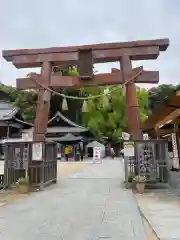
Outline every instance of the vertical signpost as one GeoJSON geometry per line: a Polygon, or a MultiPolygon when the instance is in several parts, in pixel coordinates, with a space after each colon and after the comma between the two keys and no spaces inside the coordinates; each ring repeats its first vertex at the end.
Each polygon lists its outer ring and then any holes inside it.
{"type": "Polygon", "coordinates": [[[126,188],[128,188],[129,172],[131,173],[131,167],[133,163],[134,165],[135,158],[134,160],[135,152],[135,145],[134,141],[125,141],[124,144],[124,162],[125,176],[125,180],[126,188]],[[129,164],[130,162],[130,166],[129,168],[129,164]]]}
{"type": "Polygon", "coordinates": [[[98,163],[102,163],[101,154],[101,147],[94,147],[93,150],[93,163],[96,163],[94,164],[98,163]]]}
{"type": "Polygon", "coordinates": [[[172,133],[171,137],[172,135],[172,141],[173,155],[173,168],[175,169],[179,169],[179,159],[177,146],[177,142],[176,133],[172,133]]]}

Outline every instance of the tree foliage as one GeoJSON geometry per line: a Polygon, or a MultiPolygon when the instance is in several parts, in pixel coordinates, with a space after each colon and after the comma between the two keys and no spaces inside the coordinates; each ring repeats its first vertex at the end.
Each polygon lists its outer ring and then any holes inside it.
{"type": "Polygon", "coordinates": [[[20,108],[23,114],[25,121],[33,122],[35,117],[36,110],[37,96],[37,92],[35,91],[26,91],[20,90],[11,86],[1,85],[0,87],[0,91],[6,92],[7,93],[9,97],[9,101],[12,102],[13,105],[20,108]]]}
{"type": "MultiPolygon", "coordinates": [[[[88,101],[88,110],[84,118],[84,123],[94,135],[98,138],[105,136],[114,140],[121,136],[123,131],[127,131],[127,111],[126,100],[123,89],[119,88],[111,92],[111,87],[109,96],[105,100],[105,96],[92,100],[88,101]],[[108,104],[106,103],[108,99],[108,104]]],[[[147,118],[148,110],[149,112],[148,105],[148,92],[144,89],[137,89],[137,94],[139,99],[140,113],[140,117],[143,122],[147,118]]],[[[104,88],[96,88],[92,95],[96,95],[104,92],[104,88]]]]}
{"type": "Polygon", "coordinates": [[[164,84],[160,85],[156,87],[151,88],[149,91],[149,107],[151,111],[159,104],[161,104],[165,98],[169,95],[175,90],[176,90],[177,86],[176,86],[169,84],[164,84]]]}

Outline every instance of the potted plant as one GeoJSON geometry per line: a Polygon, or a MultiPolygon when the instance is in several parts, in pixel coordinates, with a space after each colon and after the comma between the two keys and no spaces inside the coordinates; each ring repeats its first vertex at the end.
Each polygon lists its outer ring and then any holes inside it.
{"type": "Polygon", "coordinates": [[[18,187],[19,192],[23,194],[24,193],[28,193],[29,191],[29,178],[27,177],[23,178],[22,176],[21,179],[20,177],[16,183],[17,189],[18,187]]]}
{"type": "Polygon", "coordinates": [[[136,175],[133,179],[133,180],[136,184],[136,188],[138,192],[142,194],[143,192],[144,194],[144,191],[147,179],[145,176],[140,175],[136,175]]]}

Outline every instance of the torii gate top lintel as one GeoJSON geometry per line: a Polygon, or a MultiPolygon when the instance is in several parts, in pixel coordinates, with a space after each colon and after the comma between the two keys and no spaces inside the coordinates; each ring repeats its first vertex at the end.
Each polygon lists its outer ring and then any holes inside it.
{"type": "Polygon", "coordinates": [[[126,42],[105,43],[99,44],[88,45],[80,46],[58,47],[47,48],[35,49],[26,49],[8,50],[4,50],[2,56],[8,61],[12,62],[16,68],[23,68],[40,67],[43,61],[49,61],[55,63],[65,63],[76,64],[79,60],[78,56],[78,52],[85,50],[87,51],[91,49],[92,53],[93,63],[99,63],[119,61],[119,57],[126,55],[130,56],[131,60],[141,60],[156,59],[158,56],[160,51],[164,51],[168,48],[169,44],[169,39],[165,38],[165,39],[150,40],[146,40],[126,42]]]}

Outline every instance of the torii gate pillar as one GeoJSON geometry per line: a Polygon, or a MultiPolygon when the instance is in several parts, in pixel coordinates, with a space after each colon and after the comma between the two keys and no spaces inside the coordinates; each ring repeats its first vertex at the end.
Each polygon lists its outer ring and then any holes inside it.
{"type": "MultiPolygon", "coordinates": [[[[127,83],[125,87],[126,91],[126,97],[128,116],[128,131],[131,135],[133,140],[140,140],[141,138],[140,120],[140,112],[137,94],[136,91],[136,87],[134,81],[131,81],[127,83]]],[[[121,71],[123,80],[125,81],[132,72],[132,65],[131,60],[129,56],[124,56],[120,58],[121,67],[121,71]]]]}
{"type": "MultiPolygon", "coordinates": [[[[38,99],[36,111],[36,115],[33,134],[33,139],[36,141],[45,141],[45,134],[47,130],[47,125],[49,113],[50,105],[51,94],[48,90],[45,97],[45,89],[40,88],[38,94],[38,99]],[[46,98],[46,99],[43,98],[47,97],[46,98]]],[[[48,87],[50,83],[51,79],[51,68],[52,70],[51,62],[46,61],[48,62],[43,62],[41,69],[41,74],[44,84],[45,87],[48,87]]]]}

